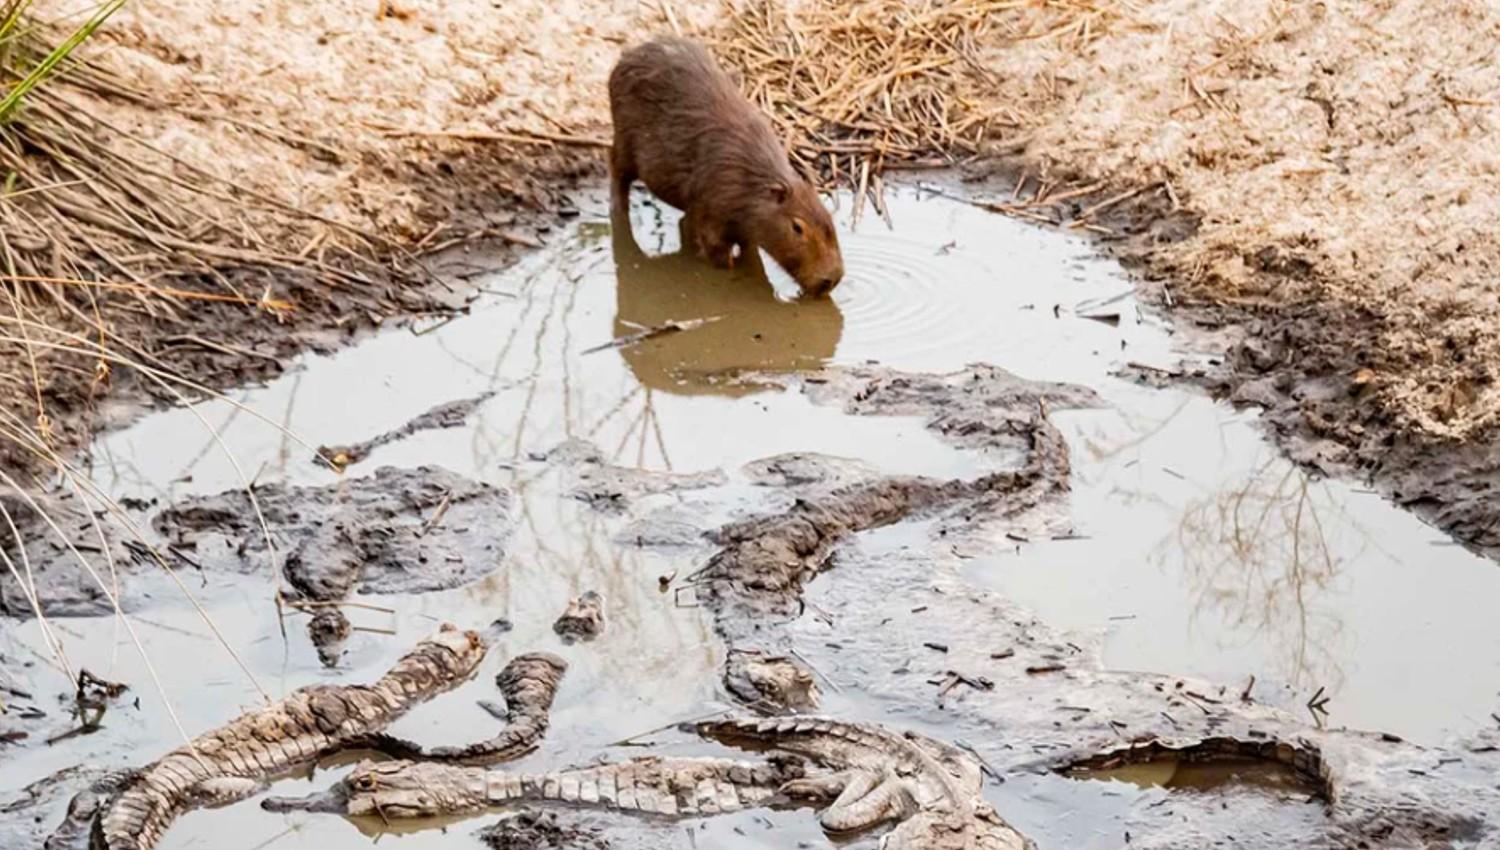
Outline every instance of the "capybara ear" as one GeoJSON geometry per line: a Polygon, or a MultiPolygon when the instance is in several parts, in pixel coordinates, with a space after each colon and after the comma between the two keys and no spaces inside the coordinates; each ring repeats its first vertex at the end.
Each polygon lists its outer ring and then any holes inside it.
{"type": "Polygon", "coordinates": [[[770,185],[769,190],[772,200],[777,204],[784,204],[791,194],[791,189],[790,185],[783,181],[775,181],[770,185]]]}

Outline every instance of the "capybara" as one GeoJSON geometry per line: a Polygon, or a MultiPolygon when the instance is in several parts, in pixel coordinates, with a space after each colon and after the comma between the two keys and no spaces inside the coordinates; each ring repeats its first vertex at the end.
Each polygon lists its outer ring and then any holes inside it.
{"type": "Polygon", "coordinates": [[[765,116],[751,104],[703,47],[686,39],[662,37],[626,50],[610,75],[609,88],[614,134],[611,162],[614,203],[627,207],[629,188],[637,177],[662,201],[683,211],[697,253],[723,268],[733,265],[736,245],[743,256],[762,248],[812,296],[827,295],[843,278],[843,263],[832,219],[813,188],[792,169],[787,153],[765,116]]]}

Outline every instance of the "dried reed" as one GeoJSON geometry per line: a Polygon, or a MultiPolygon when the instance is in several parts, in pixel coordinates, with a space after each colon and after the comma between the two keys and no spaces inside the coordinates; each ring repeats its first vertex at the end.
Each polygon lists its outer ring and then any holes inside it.
{"type": "Polygon", "coordinates": [[[756,0],[728,8],[728,25],[714,43],[721,58],[740,73],[745,94],[768,113],[789,143],[792,161],[823,186],[847,186],[862,196],[880,185],[884,170],[951,166],[980,155],[1010,151],[1024,143],[1025,116],[1008,106],[964,95],[991,76],[982,59],[982,50],[1007,41],[1049,38],[1091,41],[1112,17],[1115,3],[1066,0],[810,0],[795,4],[786,0],[756,0]]]}

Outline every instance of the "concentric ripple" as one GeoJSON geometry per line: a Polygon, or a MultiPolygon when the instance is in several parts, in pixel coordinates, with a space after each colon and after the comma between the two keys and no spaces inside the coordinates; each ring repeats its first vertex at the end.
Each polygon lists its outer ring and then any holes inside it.
{"type": "Polygon", "coordinates": [[[840,358],[859,359],[869,358],[902,368],[929,368],[935,355],[982,352],[995,327],[987,320],[1006,307],[995,271],[966,253],[943,253],[942,242],[902,238],[880,227],[876,232],[845,234],[841,238],[846,270],[844,282],[833,294],[846,320],[840,358]]]}

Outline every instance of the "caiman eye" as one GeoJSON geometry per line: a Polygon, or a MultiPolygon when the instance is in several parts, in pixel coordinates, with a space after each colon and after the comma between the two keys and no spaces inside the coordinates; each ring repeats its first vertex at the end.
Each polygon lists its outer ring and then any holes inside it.
{"type": "Polygon", "coordinates": [[[800,236],[804,234],[804,227],[800,220],[793,219],[792,226],[794,233],[800,236]]]}

